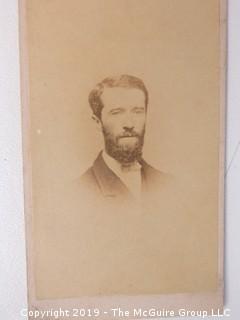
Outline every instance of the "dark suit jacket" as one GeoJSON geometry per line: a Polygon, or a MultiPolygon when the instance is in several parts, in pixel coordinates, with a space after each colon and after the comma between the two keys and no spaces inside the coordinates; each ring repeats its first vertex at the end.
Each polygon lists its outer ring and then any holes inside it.
{"type": "MultiPolygon", "coordinates": [[[[100,153],[94,162],[92,167],[91,167],[81,176],[80,181],[81,186],[96,196],[105,197],[117,197],[120,199],[126,198],[134,200],[133,196],[125,185],[121,180],[107,165],[104,160],[102,156],[102,151],[100,153]]],[[[142,159],[140,161],[141,166],[142,186],[142,195],[152,194],[157,192],[159,189],[163,188],[166,183],[167,179],[167,175],[155,169],[142,159]]]]}

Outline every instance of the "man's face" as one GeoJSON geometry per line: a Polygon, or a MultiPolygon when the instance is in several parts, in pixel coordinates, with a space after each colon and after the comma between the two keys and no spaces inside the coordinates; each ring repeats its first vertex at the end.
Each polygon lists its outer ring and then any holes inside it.
{"type": "Polygon", "coordinates": [[[133,88],[122,88],[116,87],[114,88],[105,88],[105,89],[101,97],[102,102],[104,106],[102,110],[101,120],[106,152],[121,163],[126,164],[135,161],[141,157],[144,139],[146,115],[145,96],[141,90],[133,88]]]}

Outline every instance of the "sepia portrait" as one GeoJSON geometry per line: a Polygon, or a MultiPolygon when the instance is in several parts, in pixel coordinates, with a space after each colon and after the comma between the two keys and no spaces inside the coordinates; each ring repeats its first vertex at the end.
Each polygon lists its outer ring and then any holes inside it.
{"type": "MultiPolygon", "coordinates": [[[[131,309],[135,306],[178,309],[182,307],[209,310],[223,308],[223,204],[225,69],[225,33],[226,3],[220,0],[151,0],[88,0],[41,0],[21,0],[20,4],[21,48],[24,172],[29,308],[40,310],[64,307],[111,309],[115,305],[131,309]]],[[[99,317],[111,319],[111,315],[102,313],[99,317]]]]}

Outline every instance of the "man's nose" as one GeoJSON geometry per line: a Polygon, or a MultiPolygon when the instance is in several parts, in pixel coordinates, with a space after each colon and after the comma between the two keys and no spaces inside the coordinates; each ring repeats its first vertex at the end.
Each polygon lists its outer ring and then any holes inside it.
{"type": "Polygon", "coordinates": [[[129,132],[133,131],[134,127],[134,126],[129,127],[131,126],[123,126],[124,131],[129,132]]]}
{"type": "Polygon", "coordinates": [[[127,131],[130,131],[134,129],[134,124],[132,119],[131,116],[127,116],[127,118],[126,116],[123,122],[123,129],[127,131]]]}

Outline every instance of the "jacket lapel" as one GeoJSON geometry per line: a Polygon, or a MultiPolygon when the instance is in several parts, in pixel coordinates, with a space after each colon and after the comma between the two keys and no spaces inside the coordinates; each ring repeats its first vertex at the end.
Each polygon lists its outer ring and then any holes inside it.
{"type": "Polygon", "coordinates": [[[131,196],[130,192],[124,184],[120,179],[106,164],[102,156],[102,151],[98,156],[93,165],[93,170],[95,177],[103,195],[106,196],[112,197],[119,196],[131,196]]]}

